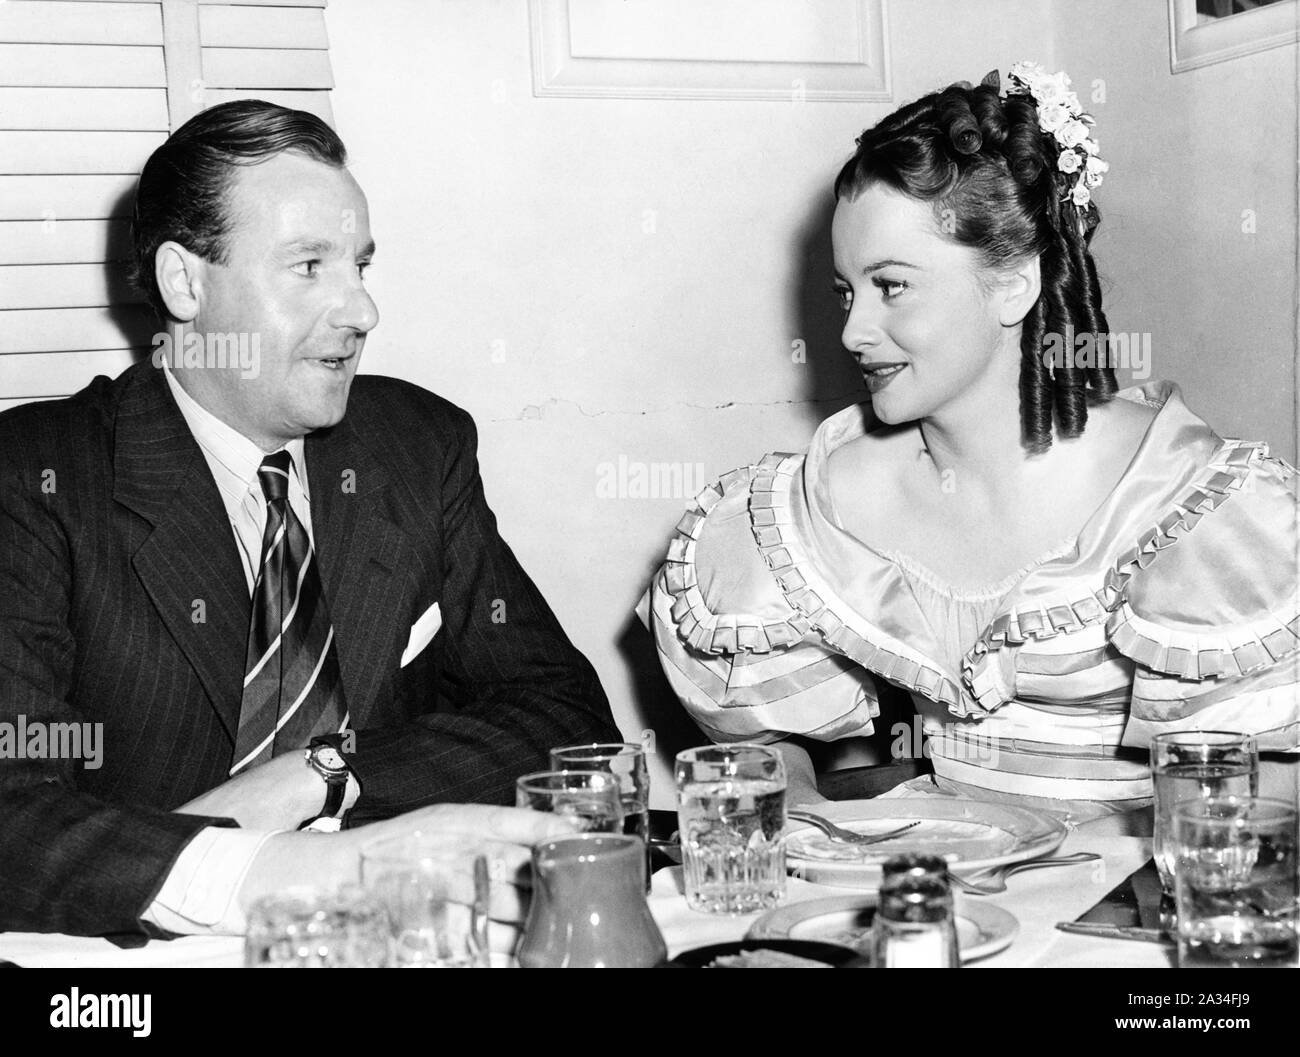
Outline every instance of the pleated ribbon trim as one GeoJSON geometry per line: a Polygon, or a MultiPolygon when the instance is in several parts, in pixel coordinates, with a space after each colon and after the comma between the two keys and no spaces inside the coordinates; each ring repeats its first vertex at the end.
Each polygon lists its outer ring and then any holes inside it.
{"type": "Polygon", "coordinates": [[[798,643],[809,632],[809,623],[794,608],[783,620],[767,621],[751,614],[716,614],[706,606],[698,581],[695,553],[708,514],[725,495],[740,490],[748,492],[754,468],[742,467],[723,476],[717,483],[709,485],[698,494],[676,527],[676,535],[670,543],[665,565],[665,584],[674,601],[670,612],[679,638],[695,651],[712,654],[745,652],[763,654],[798,643]]]}
{"type": "Polygon", "coordinates": [[[789,493],[805,456],[786,453],[770,453],[756,466],[739,468],[703,490],[679,523],[666,560],[665,576],[679,637],[696,651],[713,654],[747,652],[760,654],[795,645],[814,629],[828,646],[885,679],[942,705],[959,719],[993,712],[1016,696],[992,654],[1005,646],[1051,638],[1105,622],[1109,639],[1121,653],[1150,670],[1189,679],[1250,673],[1300,651],[1300,611],[1270,615],[1263,621],[1209,635],[1178,634],[1137,616],[1126,602],[1131,580],[1239,489],[1254,468],[1268,456],[1267,444],[1227,439],[1195,481],[1164,516],[1115,562],[1098,591],[1056,596],[997,615],[963,659],[960,683],[923,655],[867,623],[820,575],[793,530],[789,493]],[[712,613],[706,606],[698,584],[694,550],[709,512],[725,495],[747,489],[753,536],[791,611],[782,621],[765,621],[753,615],[712,613]]]}
{"type": "Polygon", "coordinates": [[[1175,632],[1134,613],[1127,599],[1128,586],[1138,571],[1149,567],[1161,553],[1194,528],[1203,516],[1217,509],[1244,486],[1249,475],[1270,457],[1267,444],[1227,439],[1198,481],[1176,503],[1175,508],[1141,538],[1137,547],[1123,556],[1107,576],[1106,587],[1110,613],[1106,632],[1117,649],[1146,668],[1182,678],[1197,680],[1213,677],[1244,675],[1268,666],[1300,651],[1300,601],[1288,611],[1268,613],[1258,620],[1206,634],[1175,632]]]}
{"type": "Polygon", "coordinates": [[[1108,639],[1123,655],[1152,670],[1186,679],[1242,674],[1263,668],[1300,650],[1300,612],[1270,614],[1261,622],[1208,635],[1177,633],[1136,615],[1127,602],[1128,587],[1139,572],[1150,567],[1158,557],[1243,487],[1250,473],[1269,457],[1267,444],[1226,438],[1212,459],[1172,507],[1107,573],[1102,588],[1095,593],[1051,600],[1017,608],[995,618],[963,660],[963,679],[983,707],[990,710],[1005,702],[1001,677],[989,654],[1005,645],[1049,638],[1105,621],[1108,639]]]}
{"type": "Polygon", "coordinates": [[[974,701],[962,694],[960,684],[926,657],[864,621],[854,608],[844,602],[818,571],[795,534],[790,513],[790,492],[795,475],[803,466],[804,456],[785,453],[770,453],[754,468],[750,485],[750,524],[760,551],[787,600],[831,648],[891,682],[943,705],[953,716],[964,717],[974,713],[974,701]]]}

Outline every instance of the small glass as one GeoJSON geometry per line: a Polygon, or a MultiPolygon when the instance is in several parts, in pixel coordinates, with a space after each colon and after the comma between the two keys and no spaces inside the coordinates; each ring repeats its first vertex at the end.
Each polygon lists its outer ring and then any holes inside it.
{"type": "Polygon", "coordinates": [[[774,907],[785,895],[784,829],[786,820],[786,773],[781,755],[763,745],[739,744],[696,747],[679,753],[674,766],[687,906],[708,913],[738,915],[774,907]]]}
{"type": "Polygon", "coordinates": [[[488,928],[490,897],[488,861],[475,844],[465,839],[414,832],[369,842],[361,848],[361,869],[364,886],[384,913],[391,964],[395,967],[430,967],[469,968],[489,966],[488,928]]]}
{"type": "Polygon", "coordinates": [[[1175,858],[1174,809],[1181,802],[1224,796],[1254,796],[1258,791],[1259,757],[1255,738],[1238,732],[1208,730],[1175,732],[1158,735],[1151,740],[1150,755],[1154,792],[1154,829],[1153,852],[1162,887],[1161,924],[1167,933],[1174,935],[1176,922],[1174,862],[1175,858]]]}
{"type": "Polygon", "coordinates": [[[308,887],[296,887],[259,899],[248,909],[245,941],[245,966],[315,968],[352,967],[385,967],[388,963],[386,918],[377,904],[357,886],[348,884],[334,893],[308,887]]]}
{"type": "Polygon", "coordinates": [[[1254,797],[1225,797],[1181,803],[1175,808],[1178,960],[1179,968],[1274,967],[1300,967],[1300,913],[1300,878],[1297,855],[1297,807],[1280,800],[1254,797]]]}
{"type": "Polygon", "coordinates": [[[623,815],[620,782],[614,774],[596,770],[558,770],[526,774],[516,781],[516,806],[563,815],[577,823],[582,831],[593,832],[620,833],[623,827],[623,815]]]}
{"type": "Polygon", "coordinates": [[[624,833],[638,836],[646,845],[646,891],[650,889],[649,828],[649,779],[645,751],[642,745],[635,743],[600,743],[568,746],[550,749],[551,766],[557,769],[593,770],[612,773],[618,780],[620,788],[624,833]]]}

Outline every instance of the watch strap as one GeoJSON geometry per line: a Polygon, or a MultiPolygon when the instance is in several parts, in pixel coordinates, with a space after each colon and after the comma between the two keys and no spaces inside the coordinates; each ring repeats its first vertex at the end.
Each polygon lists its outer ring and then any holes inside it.
{"type": "Polygon", "coordinates": [[[332,775],[323,773],[312,757],[315,749],[321,746],[333,748],[342,760],[341,744],[342,734],[318,736],[312,739],[306,753],[308,766],[323,779],[326,789],[325,801],[319,813],[302,821],[297,828],[301,831],[306,830],[321,832],[336,832],[342,827],[342,808],[346,795],[348,777],[351,773],[344,759],[344,770],[332,775]]]}

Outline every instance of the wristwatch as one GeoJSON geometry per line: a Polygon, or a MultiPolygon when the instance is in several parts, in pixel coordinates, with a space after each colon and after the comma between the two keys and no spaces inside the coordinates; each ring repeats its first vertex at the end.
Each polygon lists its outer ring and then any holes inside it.
{"type": "Polygon", "coordinates": [[[351,771],[335,743],[337,739],[325,734],[313,739],[304,753],[305,763],[322,778],[326,785],[326,795],[322,810],[316,815],[303,820],[297,829],[319,832],[337,832],[342,827],[342,807],[345,797],[348,778],[351,771]]]}

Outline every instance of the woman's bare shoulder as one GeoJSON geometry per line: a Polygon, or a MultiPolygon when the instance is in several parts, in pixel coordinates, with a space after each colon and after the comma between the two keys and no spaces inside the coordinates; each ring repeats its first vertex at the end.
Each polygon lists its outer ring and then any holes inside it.
{"type": "Polygon", "coordinates": [[[1136,452],[1159,409],[1144,403],[1125,399],[1113,399],[1103,404],[1095,405],[1089,408],[1086,435],[1090,435],[1110,456],[1112,460],[1122,460],[1124,465],[1136,452]]]}
{"type": "Polygon", "coordinates": [[[922,450],[922,443],[914,423],[897,427],[879,427],[836,448],[828,458],[828,472],[831,494],[837,510],[846,522],[858,523],[868,516],[868,510],[858,510],[858,500],[873,497],[869,505],[873,513],[878,515],[883,498],[898,495],[897,485],[906,471],[915,465],[918,451],[922,450]]]}

